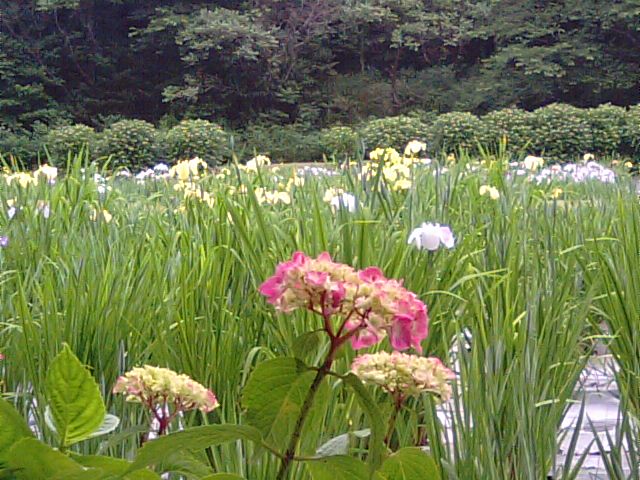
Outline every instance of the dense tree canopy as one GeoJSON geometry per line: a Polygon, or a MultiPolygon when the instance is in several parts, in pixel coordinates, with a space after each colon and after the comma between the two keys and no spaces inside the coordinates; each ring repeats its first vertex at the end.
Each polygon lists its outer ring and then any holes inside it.
{"type": "Polygon", "coordinates": [[[198,117],[238,126],[263,120],[314,125],[351,122],[371,115],[382,116],[420,109],[441,111],[460,110],[483,112],[507,106],[533,108],[560,100],[584,107],[606,102],[622,105],[640,102],[640,5],[637,0],[305,0],[188,0],[0,0],[0,126],[11,129],[33,128],[39,122],[49,125],[76,121],[99,127],[119,117],[135,117],[169,125],[184,117],[198,117]]]}

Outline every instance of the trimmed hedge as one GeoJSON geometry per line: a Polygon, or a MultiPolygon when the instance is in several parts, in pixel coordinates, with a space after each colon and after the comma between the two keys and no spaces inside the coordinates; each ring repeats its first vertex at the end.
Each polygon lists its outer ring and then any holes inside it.
{"type": "Polygon", "coordinates": [[[579,157],[588,152],[593,152],[593,143],[590,126],[586,114],[586,109],[581,109],[565,104],[552,104],[538,109],[533,112],[533,128],[531,142],[532,150],[536,153],[554,159],[569,159],[579,157]]]}
{"type": "Polygon", "coordinates": [[[205,120],[183,120],[179,124],[168,130],[164,136],[164,145],[167,152],[167,156],[170,161],[176,161],[198,157],[213,166],[224,162],[230,157],[229,136],[220,126],[205,120]]]}
{"type": "Polygon", "coordinates": [[[640,104],[629,108],[630,109],[626,112],[624,126],[622,130],[622,150],[630,153],[636,155],[636,163],[640,163],[640,137],[640,104]]]}
{"type": "MultiPolygon", "coordinates": [[[[493,148],[505,139],[509,150],[520,155],[527,154],[540,155],[551,161],[561,161],[579,158],[588,152],[597,155],[622,155],[640,164],[640,104],[627,108],[606,104],[590,109],[582,109],[564,104],[552,104],[530,112],[514,108],[494,111],[480,117],[464,112],[453,112],[437,115],[432,112],[415,111],[410,114],[370,120],[355,127],[335,126],[318,131],[302,125],[253,124],[238,133],[235,154],[242,158],[251,158],[254,153],[265,154],[280,162],[304,162],[321,160],[324,155],[338,159],[351,158],[379,147],[391,147],[401,151],[410,140],[426,141],[430,155],[444,151],[448,153],[464,149],[476,154],[479,146],[493,148]]],[[[223,162],[231,156],[230,134],[217,125],[205,120],[186,120],[161,134],[150,123],[140,120],[120,120],[96,135],[91,127],[83,125],[67,126],[47,131],[35,125],[33,134],[25,131],[16,132],[0,126],[0,155],[11,155],[28,162],[37,157],[43,143],[54,156],[61,157],[85,144],[102,157],[112,156],[112,165],[141,168],[158,161],[171,161],[199,156],[211,164],[223,162]]]]}
{"type": "Polygon", "coordinates": [[[407,116],[402,115],[371,120],[360,126],[358,133],[367,151],[373,150],[379,147],[383,148],[390,147],[400,151],[404,148],[409,141],[414,140],[428,141],[429,129],[429,125],[425,123],[419,118],[415,116],[407,116]]]}
{"type": "Polygon", "coordinates": [[[95,146],[97,137],[94,129],[88,126],[81,124],[75,124],[77,125],[65,126],[50,130],[44,139],[44,143],[48,151],[53,158],[57,160],[64,160],[70,152],[75,155],[82,148],[88,148],[91,153],[95,146]]]}
{"type": "Polygon", "coordinates": [[[158,160],[159,149],[157,142],[157,133],[153,125],[143,120],[122,120],[113,124],[101,133],[98,140],[98,154],[102,157],[110,157],[112,166],[141,168],[149,166],[158,160]]]}
{"type": "Polygon", "coordinates": [[[481,144],[491,148],[506,140],[507,148],[520,152],[525,151],[529,148],[533,134],[533,114],[524,110],[508,108],[491,112],[485,115],[481,119],[482,125],[481,140],[481,144]]]}
{"type": "Polygon", "coordinates": [[[360,148],[360,139],[356,131],[350,127],[346,126],[334,126],[320,131],[318,139],[325,155],[330,158],[333,157],[340,161],[340,157],[355,158],[360,148]]]}
{"type": "Polygon", "coordinates": [[[481,120],[476,116],[467,112],[451,112],[440,115],[436,120],[431,128],[428,136],[431,144],[431,150],[435,149],[441,151],[452,152],[461,149],[472,151],[476,149],[482,138],[483,125],[481,120]]]}

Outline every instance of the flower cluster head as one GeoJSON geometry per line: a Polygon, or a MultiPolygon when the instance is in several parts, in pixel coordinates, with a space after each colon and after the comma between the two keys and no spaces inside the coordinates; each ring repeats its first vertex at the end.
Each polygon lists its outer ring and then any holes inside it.
{"type": "Polygon", "coordinates": [[[438,250],[441,245],[449,249],[455,245],[455,239],[451,230],[448,226],[437,223],[423,223],[421,226],[413,230],[409,236],[407,243],[415,245],[419,249],[425,249],[431,251],[438,250]]]}
{"type": "Polygon", "coordinates": [[[426,306],[416,295],[403,287],[400,281],[385,278],[379,268],[373,267],[358,271],[347,265],[334,262],[326,251],[314,259],[301,252],[295,252],[291,260],[279,264],[274,275],[268,279],[258,289],[277,310],[287,313],[299,309],[308,309],[323,316],[327,333],[333,338],[349,338],[354,349],[364,348],[378,343],[388,335],[393,349],[402,350],[412,348],[421,351],[420,343],[428,334],[428,319],[426,306]],[[339,325],[337,329],[332,326],[331,319],[339,319],[339,325]]]}
{"type": "Polygon", "coordinates": [[[455,374],[451,370],[444,366],[438,358],[432,357],[424,357],[396,352],[390,353],[380,352],[373,354],[367,354],[356,357],[352,364],[351,369],[363,382],[377,385],[393,395],[397,395],[402,398],[423,393],[433,393],[442,401],[450,400],[452,390],[449,382],[455,378],[455,374]]]}
{"type": "Polygon", "coordinates": [[[214,410],[219,404],[213,392],[196,382],[186,375],[177,373],[169,369],[147,365],[143,367],[137,367],[119,377],[113,389],[113,393],[122,393],[126,395],[127,401],[144,404],[155,413],[158,409],[164,409],[168,407],[173,407],[173,415],[180,412],[194,409],[198,409],[205,413],[214,410]]]}

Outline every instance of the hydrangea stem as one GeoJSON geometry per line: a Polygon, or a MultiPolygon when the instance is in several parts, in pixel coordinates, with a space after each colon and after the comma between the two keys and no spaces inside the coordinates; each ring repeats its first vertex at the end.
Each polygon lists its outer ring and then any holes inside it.
{"type": "Polygon", "coordinates": [[[326,359],[322,366],[318,369],[311,385],[304,400],[290,440],[287,448],[282,458],[282,462],[276,480],[284,480],[289,471],[291,464],[295,457],[295,452],[306,419],[309,413],[316,394],[324,378],[330,373],[330,369],[334,359],[335,354],[341,343],[332,339],[331,347],[326,359]]]}
{"type": "Polygon", "coordinates": [[[403,396],[397,393],[394,397],[394,409],[389,419],[387,432],[384,441],[385,445],[390,448],[391,439],[395,428],[397,417],[402,407],[404,400],[403,396]]]}

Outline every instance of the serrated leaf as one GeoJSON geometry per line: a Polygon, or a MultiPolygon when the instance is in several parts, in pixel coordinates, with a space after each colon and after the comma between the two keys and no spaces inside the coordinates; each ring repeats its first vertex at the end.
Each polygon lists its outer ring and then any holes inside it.
{"type": "MultiPolygon", "coordinates": [[[[260,363],[252,373],[243,392],[242,402],[247,411],[247,423],[257,428],[261,433],[266,443],[276,448],[283,449],[288,443],[301,410],[302,405],[316,375],[316,371],[311,371],[301,362],[294,358],[277,358],[260,363]]],[[[309,418],[305,430],[313,421],[309,418]]]]}
{"type": "Polygon", "coordinates": [[[11,404],[0,397],[0,464],[4,463],[7,459],[8,452],[12,446],[22,438],[28,438],[33,436],[25,421],[11,404]]]}
{"type": "Polygon", "coordinates": [[[377,473],[372,476],[367,465],[358,459],[352,457],[339,455],[341,456],[335,456],[327,457],[317,460],[305,462],[307,469],[309,472],[312,480],[369,480],[372,478],[375,480],[383,480],[377,473]]]}
{"type": "Polygon", "coordinates": [[[46,394],[51,412],[51,417],[61,445],[65,447],[91,437],[92,433],[99,429],[105,418],[106,411],[97,384],[89,372],[72,352],[66,344],[62,351],[53,361],[49,368],[45,382],[46,394]]]}
{"type": "Polygon", "coordinates": [[[439,471],[433,457],[417,447],[408,447],[399,450],[387,458],[379,470],[382,475],[388,480],[440,480],[441,478],[439,471]]]}
{"type": "Polygon", "coordinates": [[[85,472],[81,466],[68,457],[37,440],[33,438],[25,438],[14,444],[10,450],[7,465],[11,469],[13,469],[16,479],[21,480],[48,480],[74,477],[85,472]]]}
{"type": "Polygon", "coordinates": [[[168,456],[176,452],[186,450],[202,450],[206,448],[240,439],[247,440],[260,444],[262,440],[260,432],[253,427],[241,425],[210,425],[206,426],[195,427],[165,436],[146,442],[139,451],[132,465],[128,471],[130,472],[149,465],[161,463],[168,456]]]}

